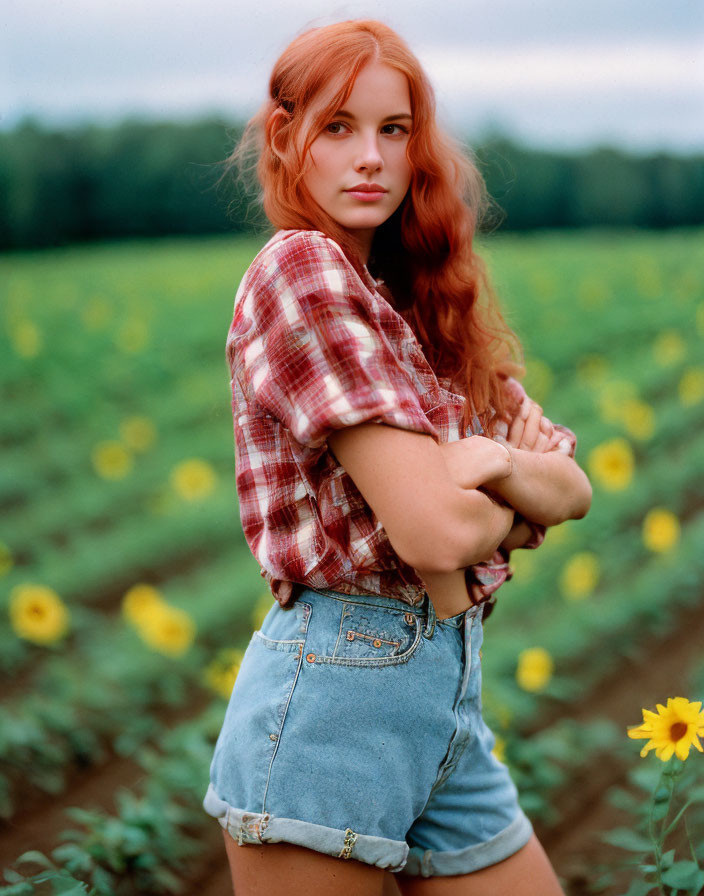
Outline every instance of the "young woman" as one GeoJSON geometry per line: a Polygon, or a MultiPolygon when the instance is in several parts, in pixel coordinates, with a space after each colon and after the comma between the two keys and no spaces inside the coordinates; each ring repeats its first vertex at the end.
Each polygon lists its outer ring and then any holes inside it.
{"type": "Polygon", "coordinates": [[[436,124],[433,90],[413,53],[393,30],[379,21],[357,19],[310,30],[296,38],[274,66],[267,99],[229,161],[238,162],[255,141],[264,210],[276,231],[248,268],[236,295],[227,348],[233,398],[237,486],[243,532],[276,601],[247,646],[214,753],[204,808],[222,824],[236,894],[380,894],[392,871],[402,894],[561,894],[558,880],[519,803],[508,769],[491,754],[495,739],[481,717],[481,628],[500,584],[510,576],[509,551],[540,544],[547,526],[585,515],[592,499],[589,481],[574,459],[576,440],[570,429],[551,423],[514,378],[524,370],[510,355],[521,347],[504,322],[472,239],[487,201],[477,167],[436,124]]]}

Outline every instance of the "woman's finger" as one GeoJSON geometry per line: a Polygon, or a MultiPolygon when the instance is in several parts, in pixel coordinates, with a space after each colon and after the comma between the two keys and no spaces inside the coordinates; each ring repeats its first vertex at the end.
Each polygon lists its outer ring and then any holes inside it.
{"type": "Polygon", "coordinates": [[[519,447],[523,433],[525,421],[518,415],[511,421],[505,440],[515,447],[519,447]]]}
{"type": "Polygon", "coordinates": [[[526,420],[523,434],[521,447],[527,450],[534,450],[535,443],[540,431],[540,425],[542,417],[542,408],[536,403],[531,401],[531,406],[526,420]]]}

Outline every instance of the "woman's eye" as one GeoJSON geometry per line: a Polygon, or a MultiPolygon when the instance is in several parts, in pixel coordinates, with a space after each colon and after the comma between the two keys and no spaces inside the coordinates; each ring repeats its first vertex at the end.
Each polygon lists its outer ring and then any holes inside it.
{"type": "Polygon", "coordinates": [[[403,126],[399,124],[387,124],[389,125],[385,125],[385,127],[395,128],[399,128],[401,132],[406,134],[408,133],[408,129],[403,126]]]}
{"type": "MultiPolygon", "coordinates": [[[[338,129],[346,125],[341,121],[334,121],[325,126],[325,133],[336,135],[342,133],[342,131],[338,129]]],[[[399,124],[388,124],[383,126],[383,128],[398,128],[401,133],[408,134],[410,130],[399,124]]]]}

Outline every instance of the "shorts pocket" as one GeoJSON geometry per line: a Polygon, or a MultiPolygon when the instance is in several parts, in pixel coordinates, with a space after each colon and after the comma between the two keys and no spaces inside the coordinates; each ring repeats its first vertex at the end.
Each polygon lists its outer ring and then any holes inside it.
{"type": "Polygon", "coordinates": [[[253,632],[251,637],[269,649],[287,652],[299,652],[305,643],[312,606],[309,602],[297,599],[291,609],[283,609],[277,601],[270,609],[262,622],[261,628],[253,632]]]}
{"type": "Polygon", "coordinates": [[[356,602],[342,602],[337,630],[329,635],[327,641],[322,637],[318,644],[310,643],[307,650],[312,651],[316,662],[357,666],[380,666],[395,665],[406,662],[411,658],[421,642],[423,621],[421,617],[413,613],[356,602]]]}

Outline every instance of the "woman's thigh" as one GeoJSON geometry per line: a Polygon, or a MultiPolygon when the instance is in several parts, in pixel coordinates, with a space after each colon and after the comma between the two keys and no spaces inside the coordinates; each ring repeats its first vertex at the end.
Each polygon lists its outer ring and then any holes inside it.
{"type": "Polygon", "coordinates": [[[511,856],[497,863],[469,874],[423,878],[395,875],[400,892],[405,896],[485,896],[488,892],[495,896],[565,896],[554,870],[538,838],[534,833],[527,844],[511,856]]]}
{"type": "Polygon", "coordinates": [[[238,845],[228,833],[223,830],[225,845],[231,872],[235,896],[260,896],[264,893],[285,893],[289,896],[341,896],[383,896],[385,870],[356,860],[343,860],[300,846],[284,842],[278,843],[238,845]]]}

